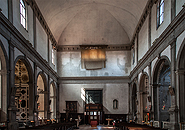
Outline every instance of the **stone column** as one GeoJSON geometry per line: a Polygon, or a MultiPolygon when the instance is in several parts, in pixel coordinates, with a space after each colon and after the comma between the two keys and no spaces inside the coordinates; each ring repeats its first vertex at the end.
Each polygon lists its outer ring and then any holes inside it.
{"type": "Polygon", "coordinates": [[[47,85],[48,88],[47,91],[48,89],[47,94],[47,103],[48,101],[47,105],[48,103],[47,110],[47,119],[50,119],[50,102],[51,104],[50,99],[50,75],[48,75],[48,79],[47,82],[48,80],[47,85]]]}
{"type": "Polygon", "coordinates": [[[9,100],[8,113],[9,122],[8,123],[8,129],[13,130],[17,130],[19,126],[18,123],[17,121],[16,123],[16,113],[17,109],[15,105],[15,96],[17,87],[15,86],[14,81],[15,77],[14,66],[14,46],[11,40],[9,40],[9,82],[10,96],[9,100]]]}
{"type": "Polygon", "coordinates": [[[59,84],[57,82],[57,86],[56,97],[56,118],[58,123],[60,121],[60,117],[59,106],[59,93],[60,89],[59,88],[59,84]]]}
{"type": "Polygon", "coordinates": [[[38,113],[37,102],[39,98],[39,95],[37,95],[37,65],[34,61],[34,117],[35,125],[38,126],[39,124],[38,117],[38,113]]]}
{"type": "Polygon", "coordinates": [[[176,86],[177,84],[176,91],[176,95],[180,95],[178,96],[177,97],[177,106],[179,109],[178,113],[179,117],[178,116],[178,121],[181,122],[184,120],[185,120],[185,112],[184,110],[185,106],[184,101],[185,103],[185,97],[184,99],[185,95],[184,97],[185,87],[184,88],[185,84],[184,80],[185,76],[185,70],[183,69],[178,69],[176,72],[176,78],[178,79],[176,83],[177,83],[176,86]]]}
{"type": "Polygon", "coordinates": [[[178,124],[178,110],[176,102],[176,73],[175,75],[176,69],[176,39],[174,38],[170,45],[171,47],[171,87],[172,87],[171,91],[170,95],[171,93],[171,107],[169,108],[170,118],[170,124],[171,122],[170,130],[175,130],[179,129],[178,124]]]}
{"type": "Polygon", "coordinates": [[[128,116],[128,121],[133,120],[133,119],[132,112],[133,114],[132,109],[132,104],[131,106],[132,102],[132,97],[130,96],[132,96],[131,92],[133,92],[131,90],[132,86],[131,88],[131,83],[128,83],[129,91],[129,97],[128,95],[129,99],[129,103],[128,101],[129,105],[128,103],[129,107],[128,116]]]}
{"type": "Polygon", "coordinates": [[[12,0],[8,0],[8,18],[11,23],[13,23],[13,7],[12,0]]]}

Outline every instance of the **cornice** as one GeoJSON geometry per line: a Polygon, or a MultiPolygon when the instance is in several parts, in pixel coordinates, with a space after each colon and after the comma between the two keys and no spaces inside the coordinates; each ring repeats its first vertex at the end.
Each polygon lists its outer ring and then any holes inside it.
{"type": "Polygon", "coordinates": [[[135,42],[134,44],[135,39],[137,36],[145,21],[148,15],[151,10],[152,6],[156,3],[157,0],[148,0],[148,1],[143,12],[137,25],[133,34],[133,36],[131,40],[131,46],[135,44],[135,42]]]}
{"type": "MultiPolygon", "coordinates": [[[[131,50],[131,48],[130,44],[126,44],[122,45],[105,45],[105,50],[108,51],[123,51],[123,50],[127,51],[131,50]]],[[[59,45],[57,46],[57,50],[58,52],[69,51],[81,51],[81,49],[80,45],[76,45],[72,46],[74,45],[69,46],[65,45],[67,46],[63,45],[59,45]]],[[[98,46],[97,44],[96,46],[98,46]]]]}
{"type": "Polygon", "coordinates": [[[57,43],[56,40],[53,35],[49,27],[42,14],[36,2],[34,1],[36,0],[26,0],[27,4],[30,5],[31,9],[32,7],[33,12],[39,21],[46,33],[49,37],[50,41],[51,39],[52,45],[56,48],[57,47],[57,43]]]}
{"type": "Polygon", "coordinates": [[[152,46],[150,48],[142,58],[143,59],[140,59],[138,63],[135,67],[131,72],[129,78],[130,76],[132,81],[133,80],[148,64],[148,63],[152,62],[155,58],[159,56],[162,51],[168,46],[172,44],[176,39],[185,29],[185,9],[184,7],[181,11],[168,26],[160,36],[154,41],[152,46]]]}
{"type": "Polygon", "coordinates": [[[58,77],[59,77],[57,73],[52,69],[47,61],[41,57],[39,53],[35,50],[30,42],[24,38],[24,37],[14,26],[3,14],[4,13],[0,12],[0,34],[5,37],[8,41],[10,41],[13,46],[17,48],[27,57],[33,62],[37,62],[35,63],[43,70],[48,74],[51,74],[53,79],[55,79],[57,82],[58,77]]]}
{"type": "Polygon", "coordinates": [[[90,77],[60,77],[58,80],[59,83],[64,84],[86,84],[84,83],[91,84],[95,84],[106,83],[104,84],[109,83],[126,83],[130,82],[130,78],[127,76],[100,76],[92,77],[88,76],[90,77]]]}

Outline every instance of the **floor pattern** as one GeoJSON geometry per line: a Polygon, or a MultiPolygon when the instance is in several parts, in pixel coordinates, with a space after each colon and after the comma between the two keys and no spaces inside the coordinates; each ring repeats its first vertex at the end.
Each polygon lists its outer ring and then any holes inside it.
{"type": "Polygon", "coordinates": [[[89,125],[80,125],[79,128],[79,130],[113,130],[115,129],[111,126],[99,125],[96,127],[92,127],[89,125]]]}

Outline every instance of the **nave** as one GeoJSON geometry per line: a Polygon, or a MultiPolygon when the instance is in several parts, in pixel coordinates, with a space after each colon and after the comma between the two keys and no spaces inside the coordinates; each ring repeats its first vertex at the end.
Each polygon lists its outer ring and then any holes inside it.
{"type": "Polygon", "coordinates": [[[98,127],[92,127],[89,125],[81,125],[80,127],[79,125],[79,130],[111,130],[115,129],[111,126],[101,125],[96,126],[98,127]]]}

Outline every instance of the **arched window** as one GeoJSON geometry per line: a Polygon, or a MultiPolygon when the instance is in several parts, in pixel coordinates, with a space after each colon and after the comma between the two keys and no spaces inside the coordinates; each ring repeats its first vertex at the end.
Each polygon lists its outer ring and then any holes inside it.
{"type": "Polygon", "coordinates": [[[114,99],[113,102],[113,109],[118,109],[118,100],[114,99]]]}
{"type": "Polygon", "coordinates": [[[26,8],[24,0],[20,0],[20,22],[25,29],[26,27],[26,8]]]}
{"type": "Polygon", "coordinates": [[[160,0],[158,3],[157,10],[157,28],[163,23],[164,19],[164,0],[160,0]]]}

